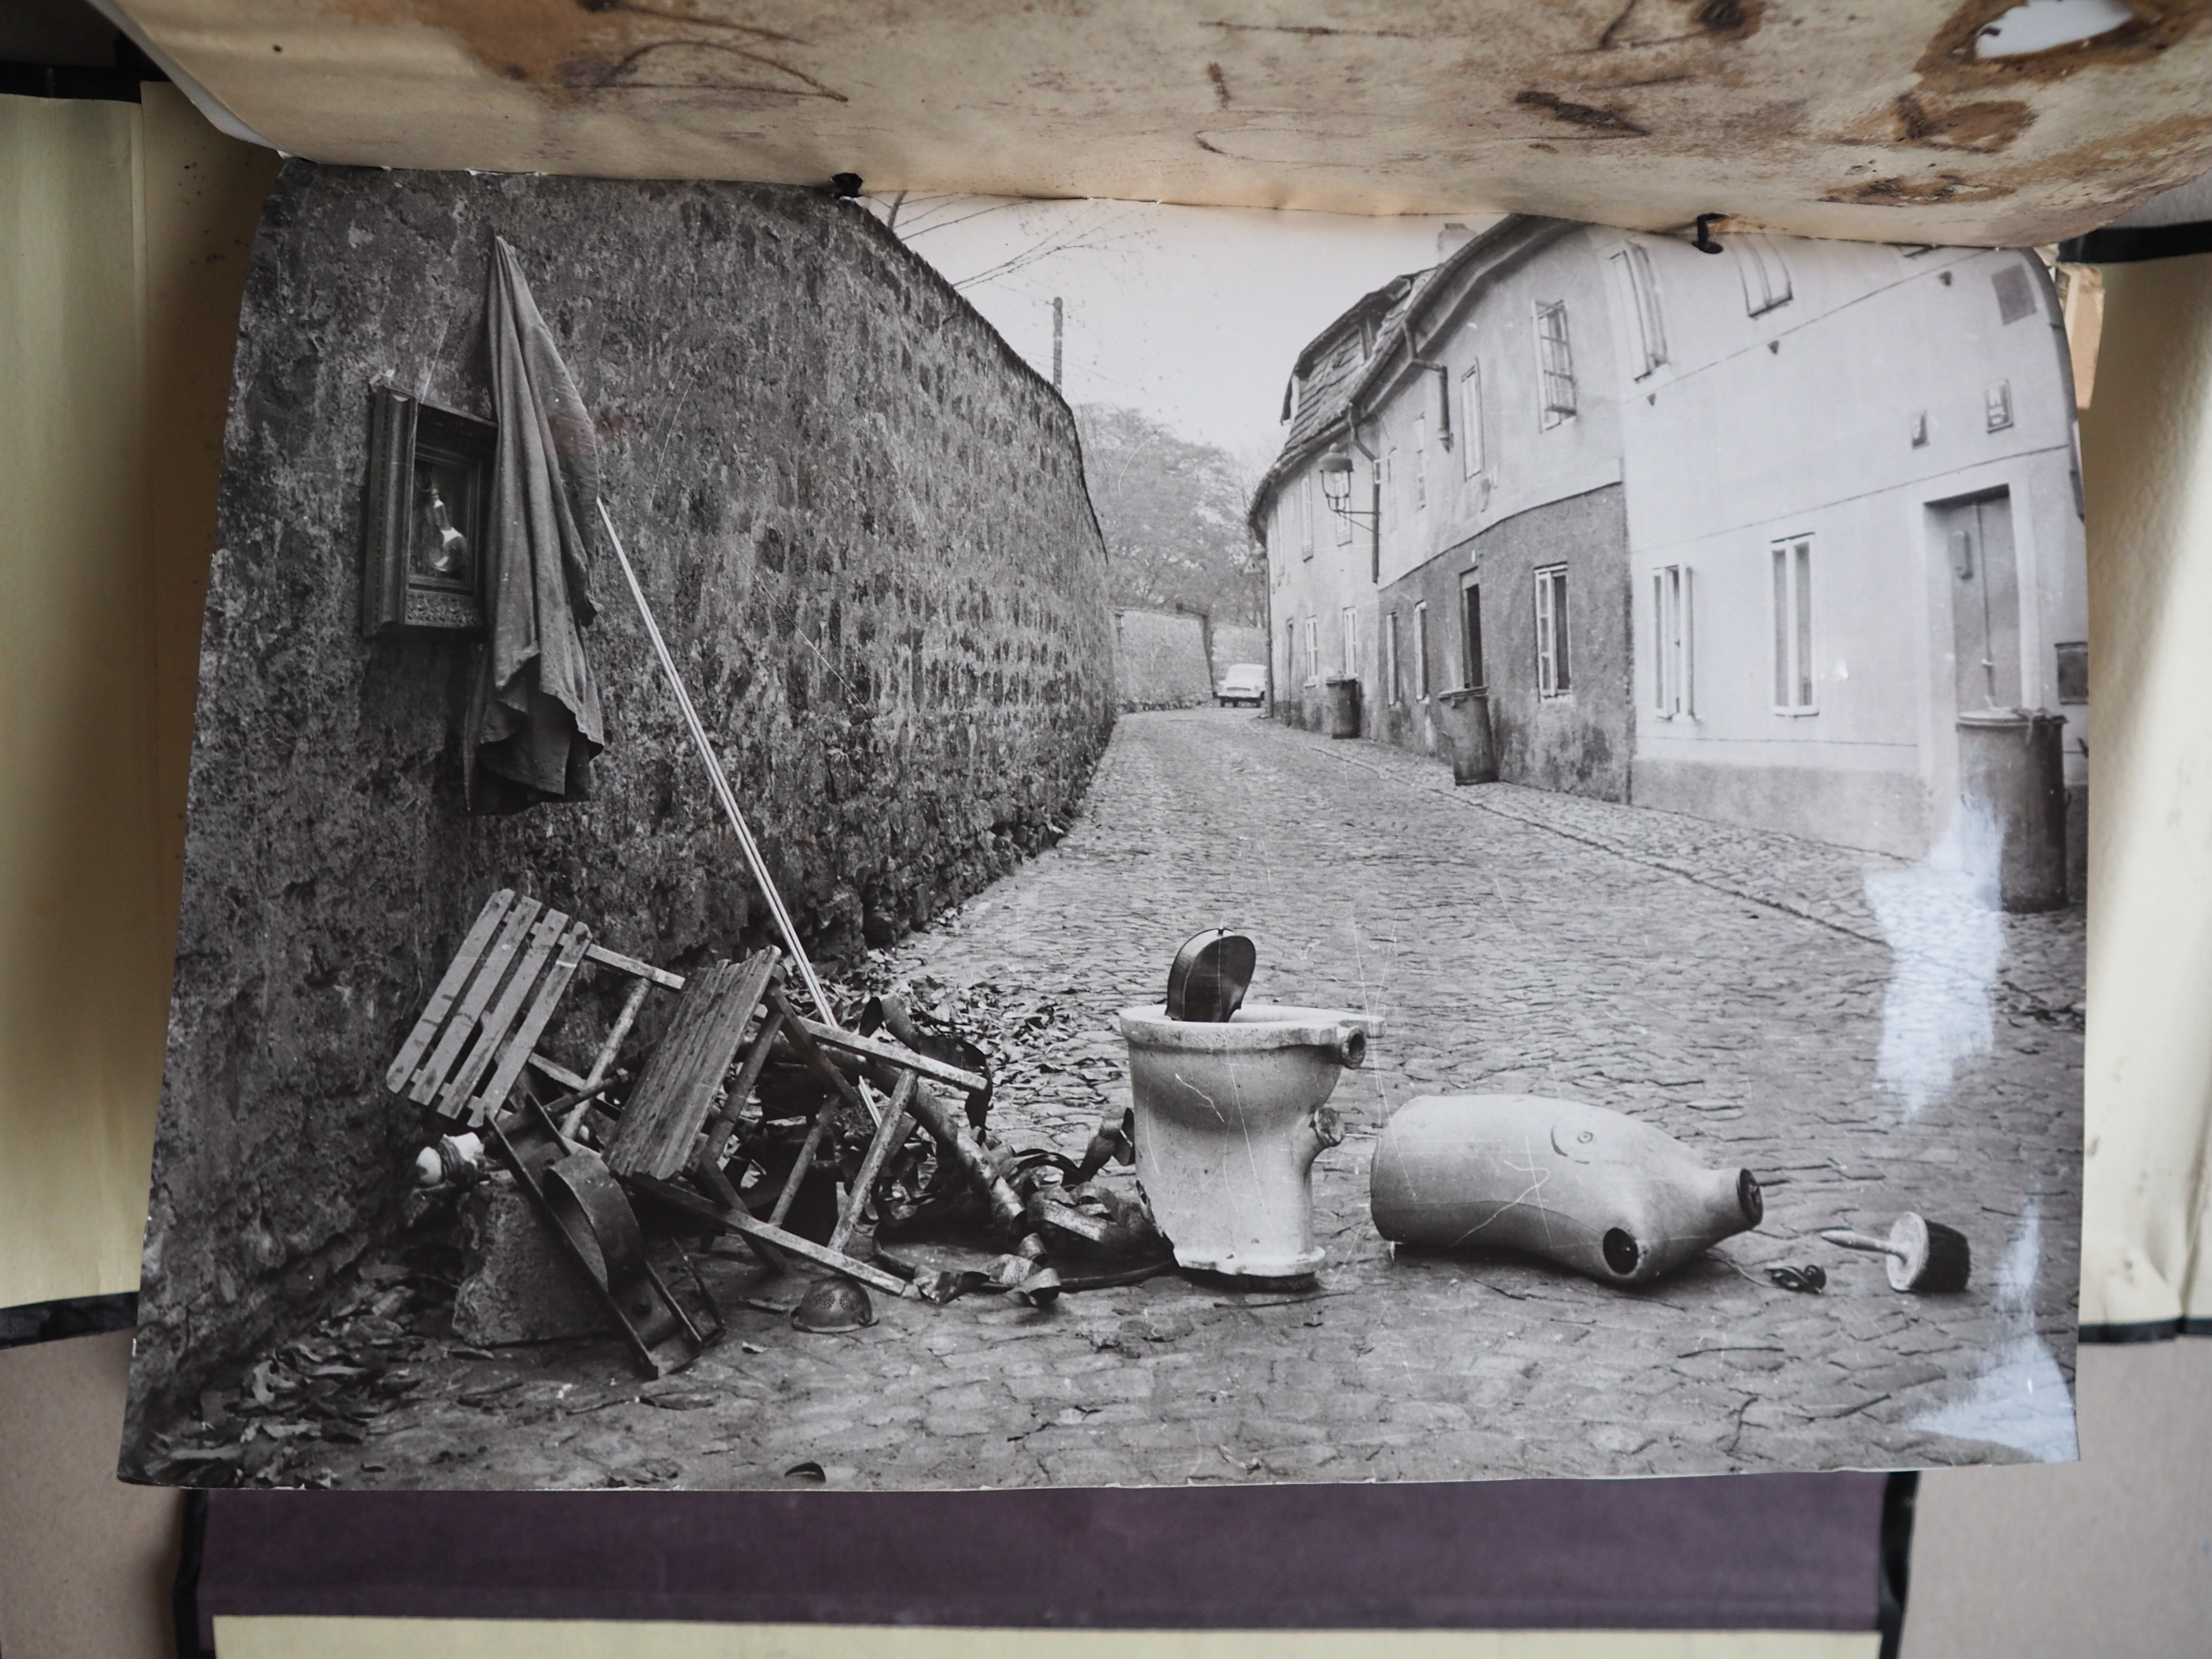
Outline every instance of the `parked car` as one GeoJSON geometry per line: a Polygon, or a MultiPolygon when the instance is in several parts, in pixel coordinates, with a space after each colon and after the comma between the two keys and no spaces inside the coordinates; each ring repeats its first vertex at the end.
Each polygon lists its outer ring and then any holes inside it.
{"type": "Polygon", "coordinates": [[[1240,664],[1230,666],[1222,676],[1216,690],[1218,705],[1248,704],[1255,708],[1265,705],[1268,677],[1264,665],[1240,664]]]}

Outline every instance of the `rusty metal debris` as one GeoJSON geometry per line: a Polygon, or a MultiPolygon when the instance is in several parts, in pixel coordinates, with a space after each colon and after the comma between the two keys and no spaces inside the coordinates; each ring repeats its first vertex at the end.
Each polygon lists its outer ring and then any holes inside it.
{"type": "Polygon", "coordinates": [[[543,1108],[532,1105],[503,1122],[495,1120],[489,1125],[495,1144],[530,1198],[624,1335],[641,1366],[656,1377],[690,1364],[726,1328],[702,1279],[691,1275],[706,1311],[698,1320],[679,1303],[650,1261],[637,1218],[608,1166],[597,1152],[564,1138],[543,1108]]]}
{"type": "MultiPolygon", "coordinates": [[[[1171,1252],[1145,1206],[1094,1184],[1107,1165],[1134,1163],[1134,1120],[1126,1112],[1101,1122],[1079,1162],[1050,1149],[1016,1153],[989,1135],[994,1079],[989,1054],[946,1018],[892,994],[870,998],[849,1028],[837,1022],[805,964],[773,949],[681,975],[597,944],[588,925],[505,890],[489,900],[388,1072],[393,1091],[481,1127],[439,1136],[416,1158],[416,1181],[432,1194],[480,1180],[489,1160],[512,1169],[569,1267],[586,1279],[643,1370],[655,1376],[689,1364],[723,1332],[720,1312],[680,1242],[684,1237],[732,1235],[772,1274],[803,1261],[837,1276],[804,1296],[793,1323],[807,1329],[847,1328],[871,1291],[939,1303],[985,1291],[1046,1308],[1066,1289],[1129,1282],[1171,1266],[1171,1252]],[[561,1018],[571,982],[595,966],[629,981],[618,1015],[580,1067],[544,1051],[556,1032],[573,1045],[577,1018],[561,1018]],[[904,1259],[882,1240],[945,1231],[999,1251],[985,1267],[904,1259]],[[655,992],[674,995],[658,1037],[640,1050],[630,1046],[655,992]],[[823,1018],[801,1014],[784,989],[789,969],[805,977],[823,1018]]],[[[1207,962],[1213,998],[1232,1012],[1243,986],[1233,950],[1225,963],[1207,962]]],[[[1218,933],[1216,947],[1250,945],[1218,933]]]]}
{"type": "Polygon", "coordinates": [[[787,1317],[795,1329],[814,1334],[841,1334],[873,1326],[877,1316],[865,1289],[847,1280],[832,1279],[817,1283],[804,1295],[787,1317]]]}
{"type": "Polygon", "coordinates": [[[1230,1020],[1241,1006],[1256,967],[1256,950],[1250,938],[1216,927],[1194,935],[1182,945],[1171,963],[1164,1006],[1169,1019],[1219,1023],[1230,1020]]]}

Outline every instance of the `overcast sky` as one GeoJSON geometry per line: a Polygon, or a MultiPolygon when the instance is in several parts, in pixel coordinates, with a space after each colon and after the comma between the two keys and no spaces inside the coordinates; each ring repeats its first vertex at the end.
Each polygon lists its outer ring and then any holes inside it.
{"type": "Polygon", "coordinates": [[[1109,403],[1145,411],[1185,436],[1227,449],[1255,476],[1279,448],[1282,390],[1298,350],[1358,296],[1395,276],[1435,264],[1442,218],[1376,218],[1300,212],[1176,207],[1109,201],[1032,202],[937,196],[907,199],[893,228],[953,283],[1041,374],[1051,374],[1053,296],[1066,302],[1063,390],[1071,404],[1109,403]]]}

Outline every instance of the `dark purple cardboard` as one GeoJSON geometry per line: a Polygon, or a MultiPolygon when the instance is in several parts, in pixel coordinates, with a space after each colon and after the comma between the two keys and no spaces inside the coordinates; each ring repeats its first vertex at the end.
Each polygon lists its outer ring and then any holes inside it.
{"type": "Polygon", "coordinates": [[[1636,1480],[943,1493],[492,1493],[215,1492],[210,1496],[198,1603],[204,1633],[216,1614],[925,1624],[995,1627],[1875,1629],[1885,1476],[1821,1474],[1636,1480]]]}

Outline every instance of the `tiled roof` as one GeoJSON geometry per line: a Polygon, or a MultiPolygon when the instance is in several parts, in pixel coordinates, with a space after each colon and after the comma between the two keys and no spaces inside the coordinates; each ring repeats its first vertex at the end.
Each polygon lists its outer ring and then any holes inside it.
{"type": "Polygon", "coordinates": [[[1365,295],[1337,319],[1301,353],[1292,374],[1298,390],[1285,444],[1285,453],[1298,449],[1340,420],[1351,391],[1368,360],[1370,346],[1380,343],[1401,314],[1422,273],[1401,276],[1365,295]]]}
{"type": "Polygon", "coordinates": [[[1265,517],[1279,487],[1309,457],[1321,450],[1390,361],[1399,330],[1462,268],[1558,222],[1527,216],[1510,216],[1468,241],[1439,264],[1397,278],[1365,295],[1334,321],[1302,351],[1292,373],[1304,382],[1282,449],[1255,490],[1247,519],[1255,534],[1265,541],[1265,517]]]}

